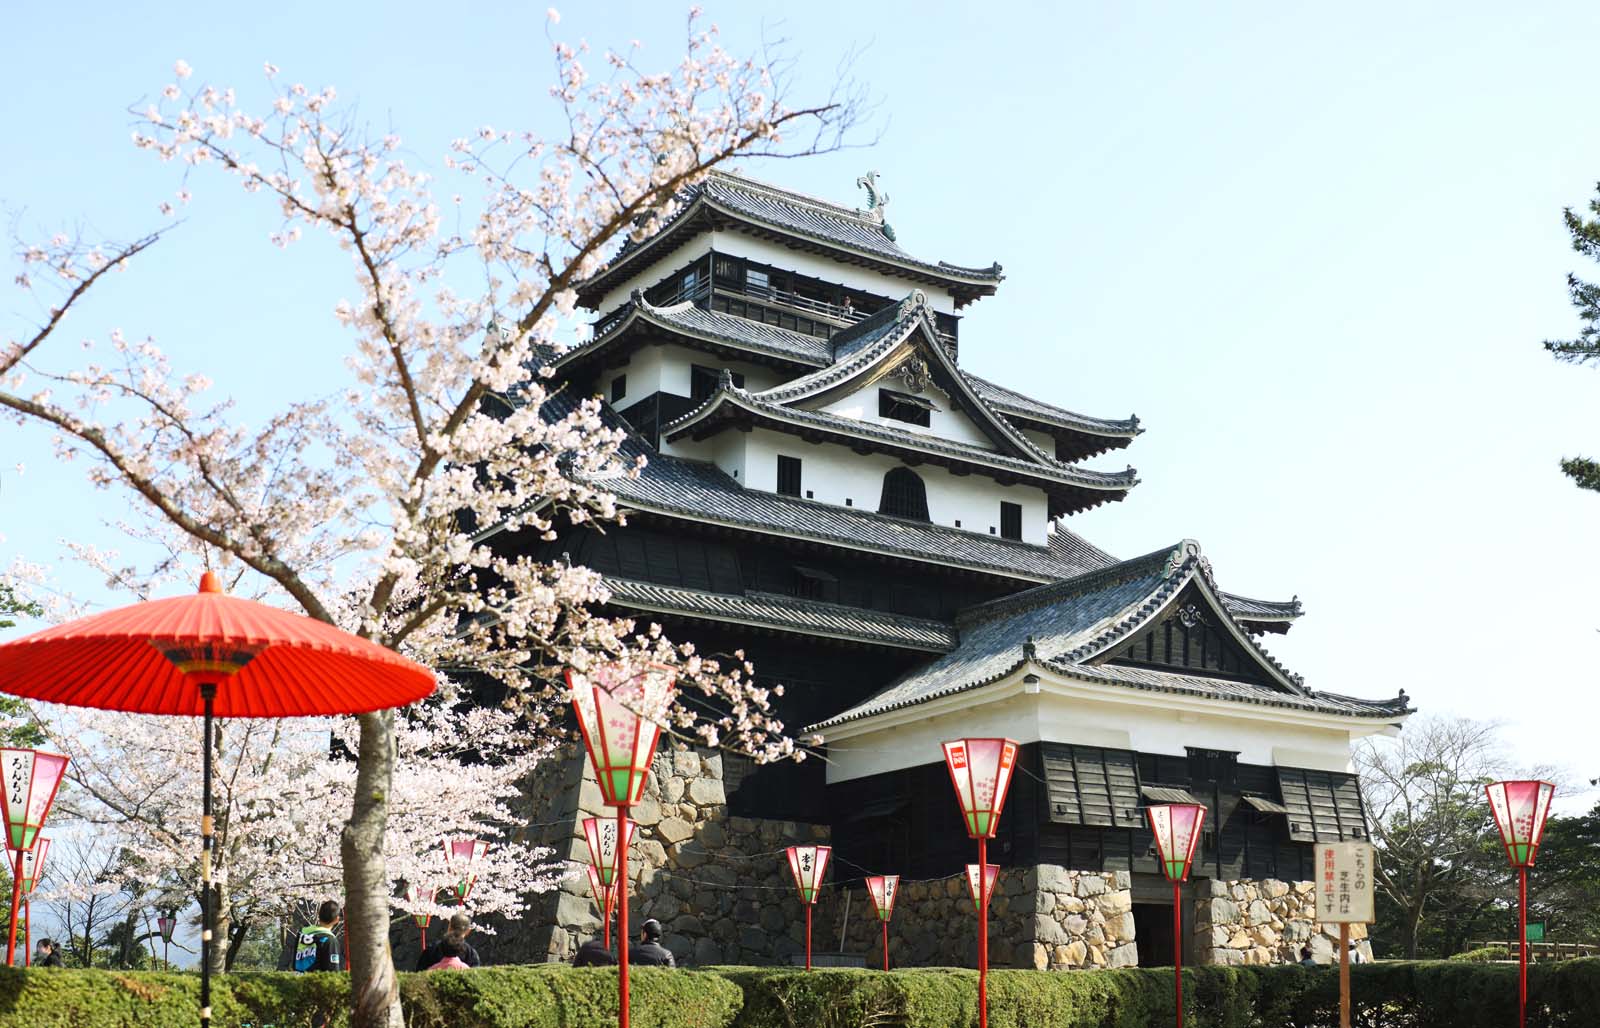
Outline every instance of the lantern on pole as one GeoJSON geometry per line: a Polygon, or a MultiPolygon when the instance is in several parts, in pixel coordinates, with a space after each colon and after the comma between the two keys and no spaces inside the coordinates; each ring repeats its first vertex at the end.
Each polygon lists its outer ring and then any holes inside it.
{"type": "Polygon", "coordinates": [[[442,840],[446,858],[446,867],[454,882],[453,888],[459,905],[464,906],[477,877],[477,870],[490,848],[489,842],[463,837],[442,840]]]}
{"type": "Polygon", "coordinates": [[[1177,1026],[1183,1026],[1183,990],[1181,956],[1183,946],[1181,892],[1181,884],[1187,879],[1195,850],[1200,839],[1206,808],[1198,804],[1160,804],[1147,807],[1147,819],[1153,833],[1163,874],[1172,883],[1173,893],[1174,956],[1177,1026]]]}
{"type": "MultiPolygon", "coordinates": [[[[670,705],[675,684],[674,672],[664,664],[650,663],[635,665],[604,661],[583,669],[567,668],[566,677],[582,737],[604,803],[617,808],[617,834],[626,842],[627,809],[642,799],[655,749],[670,705]]],[[[613,901],[618,913],[619,1028],[628,1028],[630,1014],[628,958],[627,846],[618,846],[613,901]]]]}
{"type": "Polygon", "coordinates": [[[786,851],[789,866],[806,914],[806,969],[811,970],[812,912],[831,853],[831,846],[789,846],[786,851]]]}
{"type": "MultiPolygon", "coordinates": [[[[978,840],[978,866],[986,865],[986,841],[995,836],[1015,765],[1018,743],[1006,738],[969,738],[942,743],[944,754],[969,837],[978,840]]],[[[979,1015],[980,1028],[987,1028],[987,970],[988,966],[987,883],[980,881],[977,900],[978,925],[979,1015]]]]}
{"type": "Polygon", "coordinates": [[[1527,868],[1534,866],[1556,786],[1551,782],[1539,780],[1494,782],[1486,787],[1490,808],[1499,830],[1510,865],[1519,872],[1519,1025],[1526,1025],[1528,944],[1527,933],[1527,868]]]}
{"type": "Polygon", "coordinates": [[[5,779],[0,794],[0,808],[6,825],[6,848],[15,854],[12,861],[13,889],[6,965],[14,965],[18,920],[22,900],[23,854],[32,851],[69,762],[65,756],[30,749],[0,748],[0,774],[5,779]]]}
{"type": "Polygon", "coordinates": [[[883,966],[884,971],[889,971],[889,943],[888,928],[898,891],[899,875],[869,876],[865,882],[882,928],[883,966]]]}
{"type": "Polygon", "coordinates": [[[177,922],[176,912],[158,917],[157,924],[163,943],[163,962],[170,971],[170,946],[177,922]]]}
{"type": "MultiPolygon", "coordinates": [[[[431,904],[434,900],[437,890],[430,886],[421,886],[408,882],[406,888],[407,905],[414,910],[426,903],[431,904]]],[[[427,928],[431,921],[431,912],[415,913],[411,916],[419,929],[421,949],[425,951],[428,947],[427,938],[427,928]]]]}
{"type": "Polygon", "coordinates": [[[25,925],[24,940],[24,966],[31,966],[31,895],[43,874],[43,870],[50,844],[49,837],[38,836],[33,850],[21,852],[21,882],[23,898],[23,916],[25,925]]]}
{"type": "Polygon", "coordinates": [[[593,864],[588,864],[586,870],[593,896],[602,913],[604,928],[604,939],[607,950],[611,947],[611,917],[615,893],[614,887],[602,882],[600,869],[593,864]]]}
{"type": "Polygon", "coordinates": [[[991,864],[983,865],[984,873],[982,882],[979,881],[979,865],[975,864],[965,864],[966,883],[975,906],[975,910],[979,910],[980,904],[984,907],[991,901],[998,876],[999,866],[991,864]]]}

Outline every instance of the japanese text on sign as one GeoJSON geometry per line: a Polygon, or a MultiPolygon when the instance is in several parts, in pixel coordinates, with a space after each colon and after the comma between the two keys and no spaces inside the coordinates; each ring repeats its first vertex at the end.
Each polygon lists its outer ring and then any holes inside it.
{"type": "Polygon", "coordinates": [[[1370,923],[1375,920],[1373,882],[1375,863],[1374,849],[1369,842],[1343,842],[1316,845],[1315,854],[1317,910],[1318,919],[1325,923],[1370,923]]]}

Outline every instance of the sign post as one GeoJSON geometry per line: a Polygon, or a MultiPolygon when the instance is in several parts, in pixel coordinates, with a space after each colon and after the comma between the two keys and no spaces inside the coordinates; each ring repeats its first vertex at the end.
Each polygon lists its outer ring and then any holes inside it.
{"type": "Polygon", "coordinates": [[[1350,956],[1349,924],[1371,924],[1374,920],[1374,888],[1375,850],[1369,842],[1349,842],[1318,844],[1315,851],[1317,912],[1321,923],[1338,923],[1340,928],[1339,959],[1340,1025],[1345,1028],[1351,1027],[1350,956]]]}

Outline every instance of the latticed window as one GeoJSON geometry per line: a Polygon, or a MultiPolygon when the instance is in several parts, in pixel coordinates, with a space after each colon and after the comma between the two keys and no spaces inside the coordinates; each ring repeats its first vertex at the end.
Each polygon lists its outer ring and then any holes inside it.
{"type": "Polygon", "coordinates": [[[924,482],[916,473],[905,467],[898,467],[891,470],[885,475],[879,509],[880,513],[925,521],[929,521],[929,515],[924,482]]]}

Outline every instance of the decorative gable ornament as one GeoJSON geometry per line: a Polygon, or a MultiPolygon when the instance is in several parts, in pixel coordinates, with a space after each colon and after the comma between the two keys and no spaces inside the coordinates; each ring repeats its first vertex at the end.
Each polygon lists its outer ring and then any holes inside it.
{"type": "MultiPolygon", "coordinates": [[[[1000,866],[986,863],[983,867],[982,896],[982,904],[985,909],[993,899],[1000,866]]],[[[980,901],[979,864],[967,864],[965,867],[966,881],[975,909],[978,910],[980,901]]]]}
{"type": "Polygon", "coordinates": [[[986,839],[995,837],[1014,768],[1019,743],[1003,738],[973,738],[942,743],[947,764],[963,815],[969,838],[986,839]]]}
{"type": "Polygon", "coordinates": [[[929,367],[926,360],[919,355],[913,355],[899,366],[896,373],[909,391],[919,394],[923,392],[928,388],[932,381],[929,367]]]}
{"type": "Polygon", "coordinates": [[[1157,804],[1147,808],[1147,819],[1154,836],[1163,873],[1170,882],[1178,883],[1187,880],[1195,851],[1200,839],[1206,808],[1198,804],[1157,804]]]}
{"type": "Polygon", "coordinates": [[[880,921],[886,923],[890,921],[898,890],[899,876],[895,875],[867,876],[866,884],[877,915],[880,921]]]}
{"type": "Polygon", "coordinates": [[[831,852],[831,846],[790,846],[786,851],[790,869],[802,903],[809,906],[815,903],[831,852]]]}
{"type": "Polygon", "coordinates": [[[604,661],[583,671],[567,668],[566,676],[583,739],[596,775],[603,801],[610,806],[632,806],[642,798],[650,765],[676,684],[673,670],[665,665],[650,663],[636,666],[604,661]]]}
{"type": "Polygon", "coordinates": [[[1487,796],[1511,866],[1524,868],[1534,866],[1556,786],[1551,782],[1539,780],[1494,782],[1486,787],[1487,796]]]}
{"type": "Polygon", "coordinates": [[[583,827],[591,864],[599,875],[601,884],[608,888],[615,885],[623,851],[630,847],[637,827],[637,823],[630,819],[625,820],[625,837],[622,841],[622,847],[618,846],[618,818],[611,817],[601,818],[590,818],[584,820],[583,827]]]}

